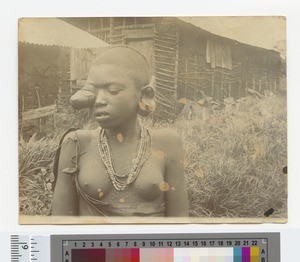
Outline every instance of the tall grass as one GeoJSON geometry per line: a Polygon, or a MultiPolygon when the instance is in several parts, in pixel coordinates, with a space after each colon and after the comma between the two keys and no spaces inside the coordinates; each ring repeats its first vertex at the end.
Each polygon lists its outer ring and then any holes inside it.
{"type": "Polygon", "coordinates": [[[175,125],[184,137],[185,157],[186,163],[185,167],[190,203],[190,215],[195,216],[224,217],[263,217],[265,212],[271,208],[275,211],[273,216],[286,217],[287,209],[287,177],[282,170],[287,163],[286,102],[285,98],[272,96],[264,98],[263,100],[248,98],[233,105],[229,105],[224,109],[204,120],[180,121],[175,125]]]}
{"type": "MultiPolygon", "coordinates": [[[[274,209],[273,217],[286,217],[287,211],[287,177],[281,170],[287,163],[286,98],[282,97],[271,96],[261,99],[247,98],[233,104],[228,104],[222,109],[204,118],[188,120],[179,120],[171,125],[182,134],[185,153],[185,172],[188,190],[191,216],[208,217],[263,217],[265,212],[270,208],[274,209]]],[[[53,157],[63,130],[67,130],[73,123],[71,118],[65,119],[66,115],[60,115],[59,128],[52,131],[52,135],[39,140],[33,137],[28,141],[20,140],[20,213],[27,215],[45,215],[49,214],[51,206],[53,174],[51,169],[53,157]]],[[[170,125],[170,124],[145,120],[146,125],[156,129],[170,125]]],[[[87,113],[82,113],[80,119],[73,120],[77,123],[91,126],[87,120],[87,113]]]]}
{"type": "Polygon", "coordinates": [[[44,138],[37,140],[35,135],[28,141],[26,141],[21,138],[19,142],[19,193],[20,213],[26,215],[48,215],[51,208],[51,201],[53,193],[52,187],[52,183],[54,179],[54,176],[52,172],[52,164],[58,144],[58,139],[48,138],[44,138]]]}

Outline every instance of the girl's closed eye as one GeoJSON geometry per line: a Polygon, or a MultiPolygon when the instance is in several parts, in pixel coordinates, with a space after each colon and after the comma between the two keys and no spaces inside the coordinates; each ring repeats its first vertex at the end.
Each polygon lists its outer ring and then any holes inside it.
{"type": "Polygon", "coordinates": [[[109,91],[107,92],[113,95],[116,95],[120,93],[121,90],[116,88],[110,88],[106,91],[109,91]]]}

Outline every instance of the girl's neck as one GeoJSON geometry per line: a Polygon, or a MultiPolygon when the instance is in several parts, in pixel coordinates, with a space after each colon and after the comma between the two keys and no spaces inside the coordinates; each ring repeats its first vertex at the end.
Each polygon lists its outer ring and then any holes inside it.
{"type": "Polygon", "coordinates": [[[137,140],[135,139],[140,139],[141,128],[140,125],[139,120],[136,118],[131,121],[126,122],[125,124],[116,128],[112,129],[107,129],[105,130],[109,141],[127,142],[137,140]]]}

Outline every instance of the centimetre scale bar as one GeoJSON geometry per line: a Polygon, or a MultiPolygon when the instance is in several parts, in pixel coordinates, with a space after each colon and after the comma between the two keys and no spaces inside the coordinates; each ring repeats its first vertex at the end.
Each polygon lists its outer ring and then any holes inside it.
{"type": "Polygon", "coordinates": [[[22,235],[11,235],[11,262],[18,262],[98,262],[184,262],[280,262],[280,233],[204,233],[202,234],[147,234],[125,235],[111,234],[113,235],[52,235],[48,236],[22,235]]]}

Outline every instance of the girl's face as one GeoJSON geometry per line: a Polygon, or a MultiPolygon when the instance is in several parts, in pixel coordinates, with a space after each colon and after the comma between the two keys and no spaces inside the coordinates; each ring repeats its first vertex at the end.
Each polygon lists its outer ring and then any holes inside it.
{"type": "Polygon", "coordinates": [[[105,65],[93,66],[90,70],[89,75],[87,80],[86,87],[94,88],[96,97],[94,105],[91,112],[101,127],[107,129],[113,129],[122,126],[137,116],[139,106],[140,92],[136,87],[133,79],[129,78],[128,70],[116,67],[118,66],[103,64],[105,65]]]}

